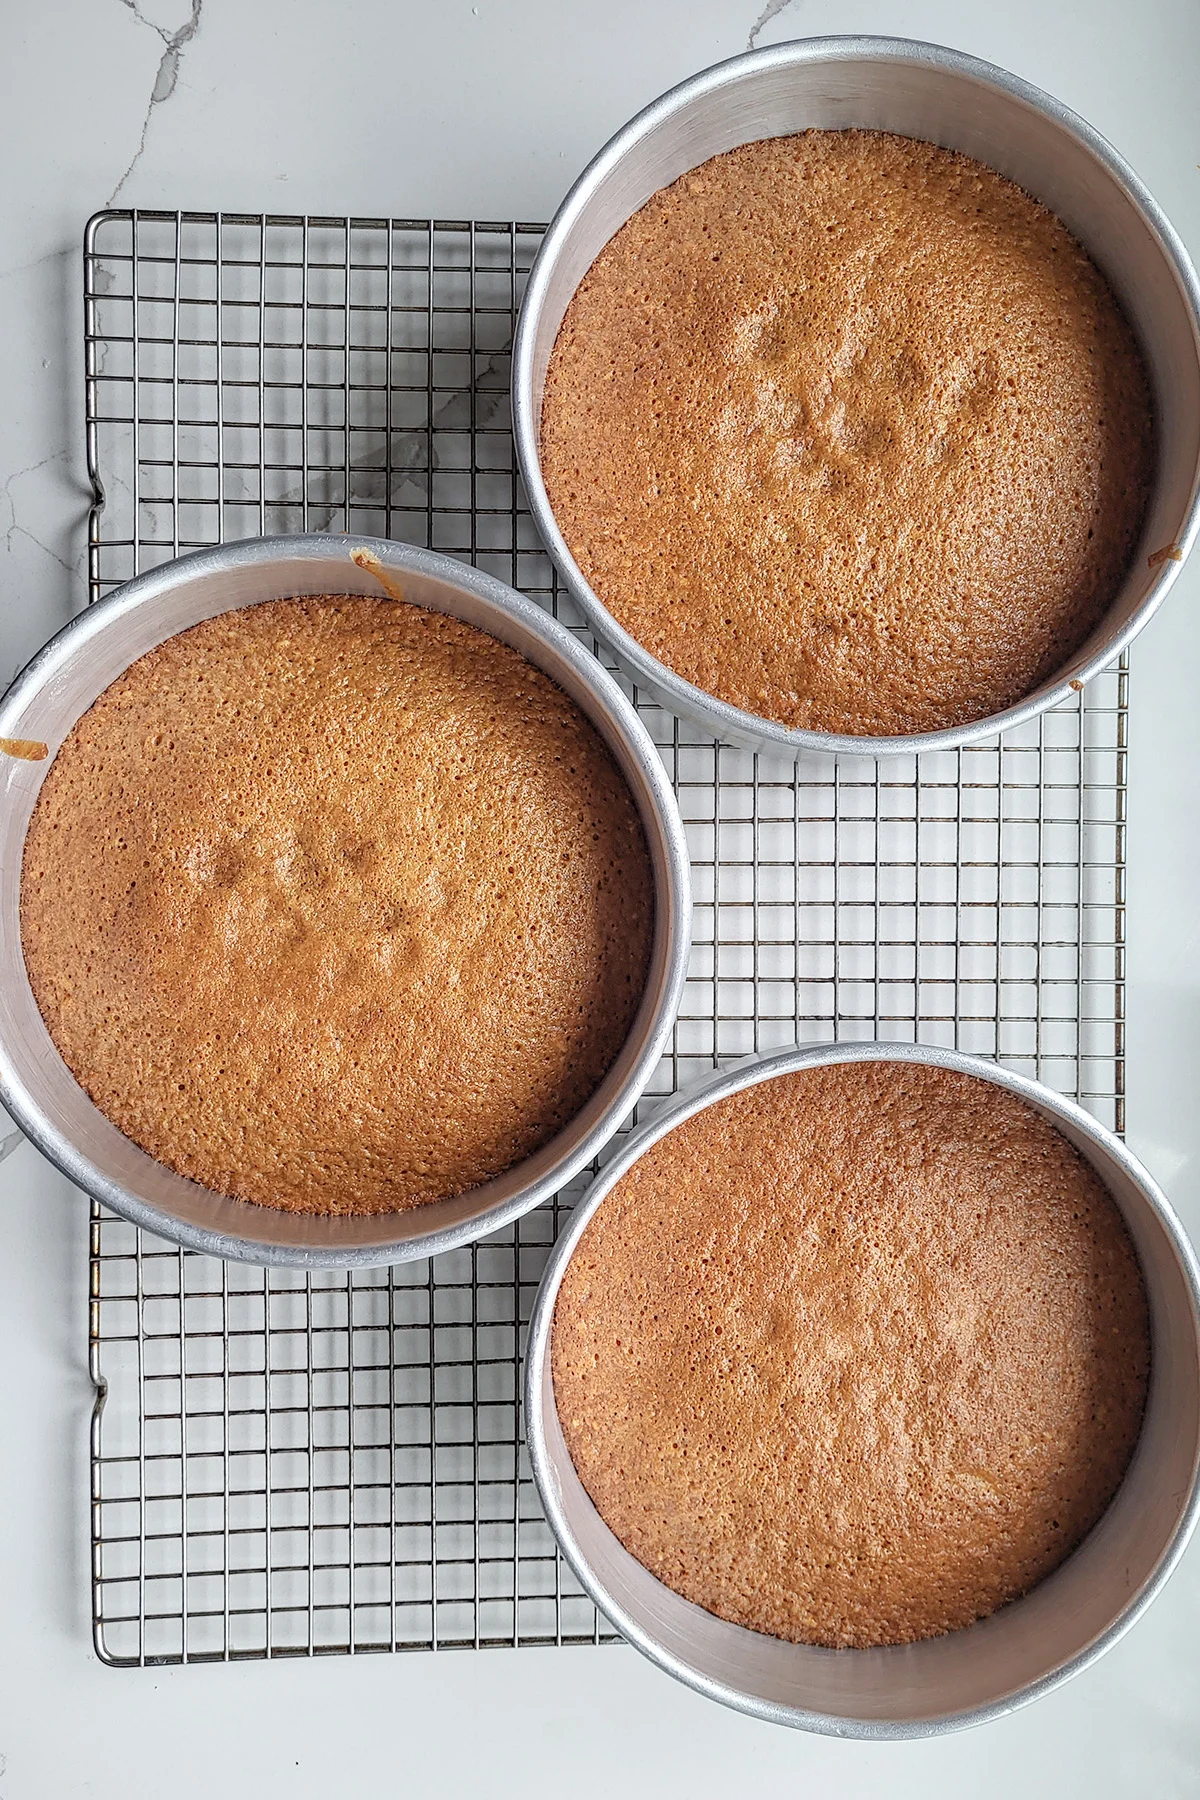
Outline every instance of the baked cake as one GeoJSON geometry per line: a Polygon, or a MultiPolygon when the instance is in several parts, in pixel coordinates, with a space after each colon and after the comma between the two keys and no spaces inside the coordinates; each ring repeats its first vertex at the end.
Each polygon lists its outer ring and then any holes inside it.
{"type": "Polygon", "coordinates": [[[553,1320],[552,1369],[556,1407],[575,1467],[601,1515],[637,1560],[675,1591],[723,1619],[791,1641],[838,1647],[902,1644],[964,1627],[1025,1592],[1055,1568],[1101,1517],[1122,1478],[1140,1431],[1150,1360],[1147,1304],[1134,1249],[1116,1207],[1090,1166],[1039,1114],[990,1082],[933,1068],[876,1062],[834,1066],[777,1077],[706,1108],[649,1149],[608,1195],[580,1240],[561,1284],[553,1320]]]}
{"type": "Polygon", "coordinates": [[[511,648],[453,619],[393,600],[325,597],[266,603],[209,619],[142,656],[81,718],[50,767],[27,835],[22,878],[22,931],[28,978],[54,1042],[92,1100],[126,1135],[170,1168],[238,1198],[302,1212],[383,1212],[435,1201],[482,1183],[542,1146],[582,1108],[619,1054],[643,994],[653,931],[653,876],[637,810],[622,776],[590,722],[552,681],[511,648]]]}
{"type": "Polygon", "coordinates": [[[579,285],[552,350],[542,409],[541,460],[553,512],[583,575],[618,622],[663,664],[719,699],[789,726],[882,737],[930,731],[986,717],[1020,700],[1069,661],[1114,599],[1137,545],[1155,463],[1147,372],[1108,284],[1062,223],[1017,186],[974,160],[927,143],[867,130],[818,130],[746,145],[710,159],[658,193],[616,233],[579,285]]]}

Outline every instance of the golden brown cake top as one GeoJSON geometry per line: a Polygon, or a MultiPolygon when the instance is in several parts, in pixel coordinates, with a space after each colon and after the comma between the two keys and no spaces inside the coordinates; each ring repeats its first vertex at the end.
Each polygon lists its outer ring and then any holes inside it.
{"type": "Polygon", "coordinates": [[[1138,1435],[1148,1379],[1148,1313],[1139,1269],[1124,1223],[1099,1179],[1063,1137],[1021,1101],[981,1079],[924,1067],[870,1062],[783,1075],[706,1108],[647,1151],[604,1200],[573,1253],[555,1305],[552,1344],[554,1398],[572,1459],[599,1512],[634,1556],[669,1587],[724,1619],[789,1640],[846,1648],[912,1641],[967,1625],[1021,1594],[1052,1570],[1096,1522],[1120,1482],[1138,1435]]]}
{"type": "Polygon", "coordinates": [[[666,666],[720,699],[790,726],[887,737],[967,723],[1013,704],[1064,665],[1100,620],[1122,581],[1140,532],[1153,466],[1153,431],[1145,368],[1107,283],[1061,222],[1011,182],[965,156],[906,138],[869,131],[813,131],[744,146],[711,159],[654,196],[602,250],[571,301],[550,360],[542,416],[542,466],[553,511],[584,576],[621,625],[666,666]]]}
{"type": "Polygon", "coordinates": [[[642,998],[653,930],[653,883],[644,835],[630,792],[598,734],[564,692],[514,650],[458,621],[395,601],[334,597],[271,602],[209,619],[138,659],[78,723],[50,768],[29,829],[22,873],[22,930],[27,970],[42,1014],[67,1064],[102,1111],[155,1158],[218,1191],[300,1212],[385,1212],[452,1195],[487,1180],[542,1145],[578,1112],[618,1055],[642,998]]]}

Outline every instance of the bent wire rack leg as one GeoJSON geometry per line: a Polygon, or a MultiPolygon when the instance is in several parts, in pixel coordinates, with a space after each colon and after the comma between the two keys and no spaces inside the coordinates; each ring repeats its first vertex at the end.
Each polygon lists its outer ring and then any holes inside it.
{"type": "MultiPolygon", "coordinates": [[[[423,1266],[322,1277],[225,1265],[168,1247],[93,1209],[90,1297],[92,1580],[96,1651],[107,1663],[131,1664],[505,1644],[598,1642],[613,1635],[560,1562],[536,1502],[520,1442],[519,1377],[525,1321],[546,1254],[578,1186],[504,1234],[423,1266]]],[[[89,541],[90,597],[183,550],[256,533],[345,529],[414,541],[471,560],[545,603],[595,646],[553,576],[518,492],[509,427],[509,357],[517,305],[541,232],[525,224],[113,211],[90,222],[84,246],[88,466],[95,494],[89,541]]],[[[1001,740],[899,764],[805,758],[795,767],[725,747],[635,696],[675,784],[689,835],[696,906],[690,979],[672,1044],[650,1092],[662,1094],[740,1053],[832,1037],[922,1039],[997,1057],[1081,1099],[1108,1124],[1123,1129],[1124,852],[1128,677],[1121,665],[1068,705],[1001,740]]]]}

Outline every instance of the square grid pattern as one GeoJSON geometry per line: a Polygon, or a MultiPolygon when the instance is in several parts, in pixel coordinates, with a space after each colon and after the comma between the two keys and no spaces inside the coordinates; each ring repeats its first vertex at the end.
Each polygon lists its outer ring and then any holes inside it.
{"type": "MultiPolygon", "coordinates": [[[[92,1573],[96,1650],[112,1664],[501,1644],[598,1642],[613,1635],[560,1562],[536,1500],[521,1444],[519,1386],[523,1331],[545,1256],[582,1182],[501,1235],[425,1264],[345,1275],[253,1270],[174,1250],[95,1208],[91,1225],[92,1573]]],[[[261,533],[348,529],[422,544],[470,560],[543,602],[600,653],[545,558],[519,492],[509,425],[509,358],[517,306],[541,233],[532,225],[124,212],[102,213],[88,225],[84,256],[88,460],[96,492],[88,549],[91,598],[186,549],[261,533]]],[[[1124,852],[1127,671],[1119,666],[1074,701],[1002,739],[923,759],[778,761],[727,747],[630,690],[677,789],[690,843],[696,906],[689,981],[672,1045],[649,1091],[664,1095],[729,1058],[799,1042],[879,1038],[944,1043],[1000,1060],[1084,1101],[1107,1125],[1123,1129],[1124,852]]]]}

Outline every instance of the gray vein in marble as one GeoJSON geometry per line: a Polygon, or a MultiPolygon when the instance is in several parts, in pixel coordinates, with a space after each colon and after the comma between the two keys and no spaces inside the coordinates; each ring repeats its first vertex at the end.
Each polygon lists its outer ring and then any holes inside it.
{"type": "MultiPolygon", "coordinates": [[[[509,392],[510,339],[476,363],[472,388],[457,387],[439,397],[428,424],[406,428],[386,426],[386,394],[381,388],[376,395],[382,415],[373,427],[383,441],[352,460],[348,472],[350,506],[387,509],[387,478],[390,471],[392,501],[411,484],[425,500],[424,483],[443,468],[468,472],[457,459],[447,465],[438,443],[442,434],[466,435],[491,424],[504,406],[509,392]]],[[[316,533],[331,530],[350,517],[345,498],[331,498],[330,489],[342,471],[311,471],[306,479],[297,469],[295,480],[265,501],[265,530],[295,529],[295,518],[280,517],[303,508],[307,499],[307,529],[316,533]]],[[[133,455],[129,437],[110,447],[104,472],[105,489],[121,489],[132,500],[133,488],[115,467],[133,455]]],[[[257,487],[252,492],[249,474],[226,465],[224,477],[224,497],[258,501],[257,487]]],[[[154,520],[141,520],[141,533],[169,545],[170,533],[155,535],[154,520]]],[[[108,339],[100,339],[100,364],[109,349],[108,339]]],[[[100,288],[102,269],[96,268],[93,285],[100,288]]]]}
{"type": "Polygon", "coordinates": [[[5,530],[4,542],[6,551],[10,548],[13,535],[21,535],[33,542],[68,572],[73,572],[70,566],[38,539],[18,519],[15,499],[11,490],[17,481],[44,468],[53,463],[65,460],[70,453],[64,448],[49,454],[33,464],[12,473],[0,487],[0,496],[7,505],[10,513],[10,521],[5,530]]]}
{"type": "Polygon", "coordinates": [[[70,564],[27,528],[14,522],[7,529],[5,535],[6,550],[11,547],[11,541],[14,536],[26,538],[41,550],[67,574],[74,575],[81,572],[83,558],[77,559],[75,564],[70,564]]]}
{"type": "MultiPolygon", "coordinates": [[[[457,389],[447,395],[432,415],[430,425],[391,433],[402,445],[389,456],[389,444],[370,451],[350,463],[350,475],[387,475],[389,464],[393,482],[400,486],[415,475],[427,473],[421,465],[428,447],[430,474],[442,468],[437,442],[438,431],[468,432],[475,428],[491,423],[508,395],[508,367],[511,345],[506,343],[477,369],[473,390],[457,389]],[[502,384],[494,389],[483,385],[489,376],[499,376],[502,384]]],[[[346,510],[343,503],[314,498],[309,490],[309,531],[331,530],[335,519],[346,510]]],[[[268,508],[297,508],[304,504],[305,489],[303,481],[287,489],[268,503],[268,508]]],[[[384,505],[384,499],[356,492],[352,481],[349,499],[360,504],[384,505]]]]}
{"type": "Polygon", "coordinates": [[[106,201],[106,207],[111,207],[143,155],[154,108],[169,99],[176,90],[183,48],[195,38],[201,22],[203,0],[191,0],[190,17],[171,34],[142,13],[135,0],[121,0],[122,4],[144,25],[160,38],[164,46],[144,115],[137,147],[131,160],[106,201]]]}
{"type": "MultiPolygon", "coordinates": [[[[757,47],[759,36],[770,23],[793,4],[793,0],[768,0],[751,28],[747,42],[747,50],[752,51],[757,47]]],[[[125,0],[125,4],[130,4],[132,0],[125,0]]]]}
{"type": "Polygon", "coordinates": [[[40,256],[31,260],[11,267],[0,272],[0,281],[4,281],[21,274],[29,272],[51,261],[78,254],[78,246],[73,245],[45,252],[40,256]]]}
{"type": "MultiPolygon", "coordinates": [[[[67,561],[59,552],[22,522],[18,515],[17,502],[13,489],[21,479],[53,464],[71,461],[71,452],[65,447],[42,458],[38,462],[13,472],[0,486],[0,500],[8,506],[9,522],[0,528],[4,556],[16,555],[14,540],[23,538],[31,543],[68,576],[78,580],[83,580],[87,551],[86,542],[74,564],[67,561]]],[[[6,665],[0,680],[5,684],[15,676],[26,658],[20,654],[11,664],[6,665]]]]}
{"type": "Polygon", "coordinates": [[[0,1164],[22,1144],[26,1141],[23,1132],[18,1129],[0,1139],[0,1164]]]}

